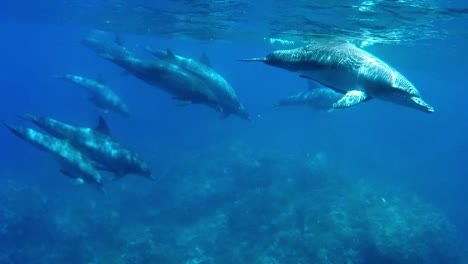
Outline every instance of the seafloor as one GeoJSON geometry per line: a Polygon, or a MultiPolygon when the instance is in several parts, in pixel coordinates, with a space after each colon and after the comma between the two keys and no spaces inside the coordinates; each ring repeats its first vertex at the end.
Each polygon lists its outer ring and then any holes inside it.
{"type": "Polygon", "coordinates": [[[305,156],[255,149],[242,142],[232,142],[180,156],[152,183],[145,179],[123,180],[116,182],[103,194],[77,187],[70,190],[51,192],[27,182],[9,180],[0,183],[0,263],[204,263],[260,263],[264,264],[295,263],[461,263],[461,241],[456,236],[455,228],[442,213],[413,194],[375,183],[333,168],[333,160],[320,152],[305,156]]]}

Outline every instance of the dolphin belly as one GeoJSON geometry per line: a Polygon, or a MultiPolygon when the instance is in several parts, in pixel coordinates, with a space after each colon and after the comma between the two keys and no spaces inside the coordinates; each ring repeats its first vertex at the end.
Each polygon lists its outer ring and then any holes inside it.
{"type": "Polygon", "coordinates": [[[312,80],[336,91],[345,93],[348,91],[357,89],[362,88],[357,86],[363,86],[358,83],[356,76],[349,72],[342,70],[324,69],[319,70],[306,70],[298,71],[298,73],[301,77],[312,80]]]}

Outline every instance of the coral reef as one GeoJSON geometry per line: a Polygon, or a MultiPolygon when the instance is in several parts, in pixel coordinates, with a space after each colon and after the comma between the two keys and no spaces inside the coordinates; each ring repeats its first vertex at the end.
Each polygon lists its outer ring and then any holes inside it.
{"type": "Polygon", "coordinates": [[[462,263],[460,244],[455,235],[456,231],[444,214],[415,195],[405,191],[388,189],[359,179],[353,175],[340,175],[333,170],[329,157],[323,152],[305,156],[258,151],[254,151],[248,144],[236,142],[215,147],[181,157],[166,171],[166,176],[155,184],[141,186],[134,182],[118,183],[121,187],[110,191],[106,196],[82,195],[80,188],[73,191],[78,194],[60,197],[34,187],[9,181],[0,186],[0,244],[2,248],[0,263],[183,263],[187,264],[236,263],[276,264],[283,263],[356,263],[384,263],[388,264],[425,263],[462,263]]]}

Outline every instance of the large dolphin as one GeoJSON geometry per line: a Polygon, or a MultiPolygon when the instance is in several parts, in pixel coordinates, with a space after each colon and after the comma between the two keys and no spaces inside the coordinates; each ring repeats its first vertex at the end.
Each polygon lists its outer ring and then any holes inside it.
{"type": "Polygon", "coordinates": [[[333,104],[340,99],[344,95],[341,93],[339,93],[327,87],[319,87],[311,81],[309,81],[309,86],[307,90],[285,98],[280,100],[277,104],[281,106],[300,105],[306,105],[318,110],[330,110],[333,104]]]}
{"type": "Polygon", "coordinates": [[[72,145],[83,153],[91,158],[95,162],[95,166],[99,169],[105,170],[114,173],[117,180],[127,174],[134,174],[146,177],[146,178],[153,179],[151,172],[148,165],[141,158],[136,152],[124,146],[113,138],[110,134],[109,129],[104,119],[100,116],[99,122],[96,128],[76,127],[56,120],[48,117],[42,117],[30,115],[26,115],[22,117],[31,121],[42,129],[55,137],[67,140],[72,145]]]}
{"type": "Polygon", "coordinates": [[[46,135],[29,128],[18,127],[5,124],[5,126],[13,132],[17,136],[35,146],[38,148],[51,154],[56,158],[57,158],[61,166],[60,171],[64,174],[81,182],[86,182],[94,185],[102,190],[102,178],[98,170],[93,166],[93,162],[70,144],[68,141],[56,138],[52,136],[46,135]]]}
{"type": "Polygon", "coordinates": [[[273,66],[296,72],[302,77],[313,80],[337,91],[345,93],[346,94],[331,106],[335,108],[349,107],[372,98],[377,98],[430,113],[434,112],[434,108],[422,100],[419,92],[412,83],[396,70],[373,55],[348,43],[318,43],[295,49],[275,51],[262,58],[247,59],[241,61],[260,61],[273,66]]]}
{"type": "Polygon", "coordinates": [[[196,104],[204,104],[218,111],[221,111],[217,96],[207,83],[188,71],[184,70],[181,66],[162,60],[154,61],[146,61],[136,57],[125,48],[117,43],[100,39],[93,37],[87,37],[81,41],[86,46],[90,47],[93,50],[100,56],[116,64],[135,76],[149,84],[159,88],[171,94],[179,105],[196,104]]]}
{"type": "Polygon", "coordinates": [[[60,78],[66,80],[83,88],[86,89],[89,94],[89,100],[94,103],[97,107],[106,111],[113,111],[121,114],[125,116],[129,114],[127,105],[123,101],[111,88],[100,81],[95,80],[72,74],[66,74],[62,76],[54,76],[60,78]]]}
{"type": "Polygon", "coordinates": [[[155,56],[160,59],[179,66],[199,78],[209,86],[217,98],[219,106],[219,109],[224,115],[235,114],[243,118],[249,119],[249,115],[246,111],[245,107],[241,104],[235,91],[229,83],[218,73],[212,68],[206,56],[203,56],[200,61],[174,54],[171,50],[167,49],[166,51],[154,50],[148,47],[145,49],[155,56]]]}

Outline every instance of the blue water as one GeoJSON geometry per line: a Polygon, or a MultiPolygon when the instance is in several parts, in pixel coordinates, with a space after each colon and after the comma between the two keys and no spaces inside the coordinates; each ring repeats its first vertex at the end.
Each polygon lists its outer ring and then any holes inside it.
{"type": "MultiPolygon", "coordinates": [[[[107,180],[104,184],[105,195],[86,185],[79,185],[59,172],[59,166],[52,156],[22,141],[5,128],[0,130],[0,263],[466,263],[468,226],[467,196],[468,128],[466,77],[468,70],[468,35],[459,27],[467,22],[463,14],[452,20],[442,19],[433,25],[434,29],[449,33],[443,37],[425,37],[406,43],[377,42],[364,48],[395,67],[414,83],[426,101],[435,107],[435,114],[428,114],[375,99],[350,108],[327,113],[303,106],[282,108],[275,105],[278,100],[307,88],[306,82],[293,73],[259,63],[242,63],[236,59],[262,56],[276,49],[294,48],[230,36],[206,42],[203,37],[177,37],[173,34],[141,34],[140,28],[122,28],[119,33],[125,45],[140,57],[150,60],[154,59],[143,50],[145,46],[171,50],[178,54],[196,59],[204,52],[208,54],[212,65],[232,86],[251,115],[251,122],[233,116],[220,120],[220,114],[203,105],[177,106],[169,95],[126,73],[80,44],[81,39],[101,24],[47,18],[47,11],[36,18],[26,19],[19,6],[13,6],[10,13],[3,12],[0,27],[1,72],[0,120],[11,124],[34,127],[17,116],[26,113],[48,116],[77,126],[94,127],[100,114],[106,119],[115,138],[136,151],[147,161],[157,179],[153,182],[131,174],[118,181],[107,180]],[[94,78],[99,75],[126,101],[131,113],[130,119],[112,113],[104,113],[89,103],[85,91],[50,76],[65,73],[73,73],[94,78]]],[[[54,16],[60,13],[61,4],[52,2],[54,16]]],[[[452,5],[463,10],[464,2],[452,5]]]]}

